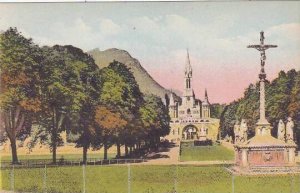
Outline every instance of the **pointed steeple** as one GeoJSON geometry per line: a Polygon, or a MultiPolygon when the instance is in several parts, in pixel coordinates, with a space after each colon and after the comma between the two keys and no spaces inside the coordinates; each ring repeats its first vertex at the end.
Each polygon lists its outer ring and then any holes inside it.
{"type": "Polygon", "coordinates": [[[190,62],[189,52],[187,48],[187,55],[185,69],[185,76],[188,77],[192,77],[192,68],[190,62]]]}
{"type": "Polygon", "coordinates": [[[205,98],[203,104],[210,104],[208,98],[207,89],[205,87],[205,98]]]}

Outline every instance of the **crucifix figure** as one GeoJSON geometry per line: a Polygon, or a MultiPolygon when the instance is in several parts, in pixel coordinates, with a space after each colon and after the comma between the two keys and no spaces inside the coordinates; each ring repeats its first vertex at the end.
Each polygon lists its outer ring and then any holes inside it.
{"type": "Polygon", "coordinates": [[[262,30],[260,33],[260,45],[248,45],[247,48],[254,48],[258,50],[259,52],[260,50],[261,58],[261,71],[259,76],[260,80],[265,79],[266,77],[266,75],[264,69],[265,62],[266,58],[265,51],[266,50],[270,48],[275,48],[278,46],[276,45],[265,45],[264,42],[265,36],[264,38],[264,33],[262,30]]]}
{"type": "MultiPolygon", "coordinates": [[[[260,118],[257,124],[258,126],[262,126],[261,130],[262,129],[266,127],[263,126],[268,126],[269,124],[265,117],[265,85],[266,74],[264,69],[266,57],[265,50],[269,49],[270,48],[275,48],[278,46],[276,45],[265,45],[264,42],[264,31],[260,32],[260,44],[258,45],[250,45],[246,47],[249,48],[254,48],[260,51],[261,59],[260,57],[261,63],[261,70],[259,75],[260,83],[260,118]]],[[[265,132],[266,131],[262,132],[265,133],[265,132]]],[[[269,133],[269,131],[266,132],[269,133]]]]}

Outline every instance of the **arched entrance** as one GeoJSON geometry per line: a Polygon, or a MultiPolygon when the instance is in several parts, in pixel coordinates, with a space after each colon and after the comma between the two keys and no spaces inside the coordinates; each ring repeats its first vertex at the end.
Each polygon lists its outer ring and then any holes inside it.
{"type": "Polygon", "coordinates": [[[196,126],[192,125],[188,125],[184,127],[182,131],[182,140],[194,140],[198,139],[198,130],[196,126]]]}

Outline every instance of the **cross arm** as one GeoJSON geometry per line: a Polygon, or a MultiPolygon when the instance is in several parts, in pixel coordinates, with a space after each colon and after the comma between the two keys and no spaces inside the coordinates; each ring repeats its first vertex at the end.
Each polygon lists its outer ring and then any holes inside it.
{"type": "Polygon", "coordinates": [[[275,48],[279,46],[276,45],[264,45],[265,50],[266,49],[271,48],[275,48]]]}
{"type": "Polygon", "coordinates": [[[261,48],[261,45],[248,45],[247,48],[256,48],[257,49],[261,48]]]}

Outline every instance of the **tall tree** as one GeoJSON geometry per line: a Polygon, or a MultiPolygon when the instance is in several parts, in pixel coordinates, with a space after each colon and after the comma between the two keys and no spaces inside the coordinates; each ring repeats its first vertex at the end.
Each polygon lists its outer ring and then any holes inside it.
{"type": "Polygon", "coordinates": [[[107,107],[103,106],[98,106],[96,110],[95,117],[95,123],[96,121],[98,127],[102,130],[102,137],[104,149],[104,159],[107,159],[107,151],[109,147],[110,143],[113,143],[115,136],[116,138],[115,134],[118,130],[123,128],[127,125],[127,121],[122,117],[120,113],[107,107]]]}
{"type": "Polygon", "coordinates": [[[76,147],[83,147],[83,162],[86,163],[87,159],[87,153],[88,149],[92,146],[97,146],[98,142],[96,140],[95,142],[97,133],[93,126],[96,107],[99,101],[100,89],[100,70],[92,58],[81,50],[70,46],[66,47],[78,61],[79,60],[80,65],[74,65],[74,70],[79,84],[76,89],[78,93],[83,96],[79,102],[79,110],[73,114],[76,114],[75,119],[69,118],[70,126],[72,128],[72,132],[79,134],[79,137],[76,141],[76,147]]]}
{"type": "Polygon", "coordinates": [[[117,155],[119,158],[120,154],[120,148],[121,144],[124,144],[127,153],[128,140],[131,135],[133,129],[136,126],[132,123],[139,119],[139,108],[143,102],[143,98],[142,94],[139,89],[138,85],[132,73],[124,64],[114,61],[108,67],[101,69],[101,77],[102,81],[101,88],[100,103],[120,114],[125,119],[128,124],[124,127],[118,129],[111,135],[118,136],[110,139],[114,139],[117,145],[118,152],[117,155]]]}
{"type": "Polygon", "coordinates": [[[39,80],[38,76],[37,76],[41,58],[39,47],[33,43],[31,39],[28,39],[22,36],[22,34],[18,32],[16,28],[10,28],[0,35],[0,52],[1,94],[0,98],[1,120],[2,124],[1,125],[4,129],[7,136],[10,141],[12,153],[12,163],[18,163],[16,140],[18,135],[22,137],[27,127],[29,130],[33,118],[32,115],[40,110],[41,102],[38,96],[38,91],[36,86],[39,80]]]}
{"type": "MultiPolygon", "coordinates": [[[[43,47],[43,71],[41,72],[42,82],[41,92],[42,104],[42,111],[39,122],[49,135],[49,145],[51,149],[53,162],[56,163],[56,154],[57,148],[62,142],[60,134],[62,131],[66,130],[66,126],[69,126],[70,121],[75,121],[79,119],[71,120],[74,114],[90,109],[84,105],[90,106],[88,104],[91,99],[89,90],[92,88],[87,84],[92,84],[95,79],[90,76],[91,71],[95,70],[95,66],[92,59],[87,55],[83,54],[81,50],[72,46],[57,46],[51,47],[43,47]]],[[[76,126],[80,127],[84,127],[83,131],[89,127],[85,124],[87,120],[86,120],[81,124],[76,126]]],[[[82,114],[82,117],[87,117],[82,114]]]]}
{"type": "Polygon", "coordinates": [[[145,137],[144,135],[144,140],[148,141],[149,142],[149,146],[152,147],[157,148],[160,141],[160,137],[164,136],[168,134],[170,130],[169,123],[170,119],[167,108],[163,103],[160,98],[154,95],[147,95],[144,97],[145,101],[144,105],[140,108],[141,119],[144,127],[145,137]]]}

